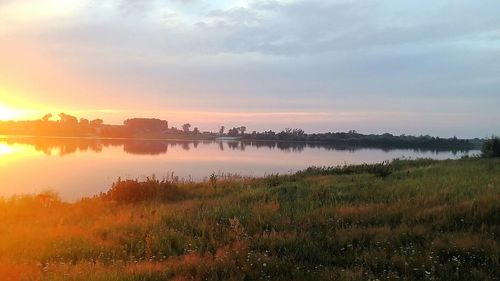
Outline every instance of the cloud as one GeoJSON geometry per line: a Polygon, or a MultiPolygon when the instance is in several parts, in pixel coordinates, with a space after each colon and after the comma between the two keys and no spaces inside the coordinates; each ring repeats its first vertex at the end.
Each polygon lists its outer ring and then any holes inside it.
{"type": "Polygon", "coordinates": [[[185,41],[191,47],[187,50],[202,46],[199,51],[206,54],[231,53],[243,53],[250,52],[281,56],[314,55],[357,49],[366,49],[385,46],[440,43],[498,30],[500,21],[492,8],[500,5],[492,1],[486,1],[489,5],[473,3],[469,1],[442,1],[435,6],[401,4],[396,1],[312,1],[287,2],[273,1],[256,1],[244,6],[213,9],[196,17],[198,21],[185,35],[192,39],[185,41]]]}

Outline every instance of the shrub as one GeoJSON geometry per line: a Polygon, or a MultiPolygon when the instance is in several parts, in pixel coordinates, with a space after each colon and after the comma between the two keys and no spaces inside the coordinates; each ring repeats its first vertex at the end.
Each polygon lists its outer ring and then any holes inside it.
{"type": "Polygon", "coordinates": [[[496,137],[492,137],[491,139],[487,140],[483,143],[482,152],[482,157],[490,158],[495,157],[500,157],[500,138],[496,137]]]}
{"type": "Polygon", "coordinates": [[[119,180],[113,184],[111,188],[104,196],[112,200],[114,200],[120,203],[136,203],[144,201],[153,200],[161,202],[169,202],[182,200],[187,198],[187,192],[179,187],[174,183],[170,181],[153,179],[148,178],[146,181],[140,182],[136,180],[119,180]]]}

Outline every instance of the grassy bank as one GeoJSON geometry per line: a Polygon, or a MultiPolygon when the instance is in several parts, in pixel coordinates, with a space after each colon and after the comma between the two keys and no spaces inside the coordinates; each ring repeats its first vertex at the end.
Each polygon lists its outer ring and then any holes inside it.
{"type": "Polygon", "coordinates": [[[213,177],[202,183],[181,182],[174,179],[158,180],[153,178],[145,182],[119,181],[106,194],[74,203],[64,203],[49,194],[0,200],[0,274],[2,280],[376,280],[498,280],[500,275],[500,159],[465,159],[453,161],[396,161],[390,164],[352,166],[340,168],[312,168],[294,175],[272,176],[264,178],[213,177]]]}

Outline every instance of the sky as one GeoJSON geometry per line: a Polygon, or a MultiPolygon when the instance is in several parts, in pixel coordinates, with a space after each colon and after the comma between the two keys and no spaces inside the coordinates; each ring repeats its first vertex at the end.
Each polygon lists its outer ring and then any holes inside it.
{"type": "Polygon", "coordinates": [[[484,137],[500,133],[500,1],[440,0],[433,1],[369,0],[279,0],[273,1],[179,0],[0,0],[0,119],[36,119],[48,112],[63,112],[89,118],[103,118],[106,123],[118,124],[128,117],[154,117],[169,120],[171,125],[179,127],[186,121],[203,130],[215,130],[221,125],[228,127],[246,125],[249,131],[301,127],[307,132],[345,131],[353,129],[359,132],[472,137],[484,137]]]}

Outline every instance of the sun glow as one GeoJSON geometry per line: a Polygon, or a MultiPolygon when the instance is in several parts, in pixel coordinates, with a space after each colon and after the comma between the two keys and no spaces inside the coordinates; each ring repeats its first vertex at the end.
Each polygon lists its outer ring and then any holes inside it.
{"type": "Polygon", "coordinates": [[[0,120],[13,120],[20,116],[22,112],[18,110],[16,110],[2,106],[0,106],[0,120]]]}
{"type": "Polygon", "coordinates": [[[38,119],[47,113],[51,112],[48,107],[39,104],[35,104],[23,99],[19,98],[20,95],[17,94],[15,95],[11,93],[16,93],[16,91],[12,91],[4,90],[0,89],[0,121],[8,121],[31,120],[38,119]]]}

